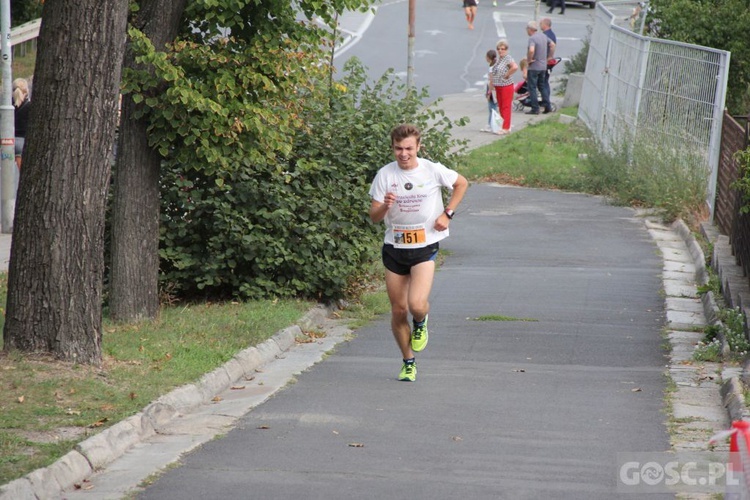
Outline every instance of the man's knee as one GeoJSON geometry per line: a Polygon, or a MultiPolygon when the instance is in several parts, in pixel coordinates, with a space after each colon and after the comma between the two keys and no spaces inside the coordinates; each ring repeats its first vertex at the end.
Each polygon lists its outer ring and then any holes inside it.
{"type": "Polygon", "coordinates": [[[406,305],[397,304],[393,304],[391,310],[391,315],[394,320],[405,320],[407,317],[409,311],[406,305]]]}
{"type": "Polygon", "coordinates": [[[409,310],[413,317],[419,318],[423,318],[429,311],[429,302],[426,300],[418,300],[410,303],[409,306],[409,310]]]}

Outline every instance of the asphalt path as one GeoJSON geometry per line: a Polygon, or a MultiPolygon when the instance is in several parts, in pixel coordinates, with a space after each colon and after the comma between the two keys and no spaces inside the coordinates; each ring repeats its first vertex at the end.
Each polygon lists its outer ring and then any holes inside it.
{"type": "Polygon", "coordinates": [[[356,332],[356,339],[340,344],[328,358],[297,377],[297,381],[243,417],[238,427],[187,456],[137,497],[144,499],[228,498],[265,499],[378,499],[403,496],[416,499],[493,498],[522,499],[634,499],[632,492],[618,490],[618,453],[669,450],[664,410],[665,358],[660,331],[664,321],[664,300],[661,291],[661,258],[641,219],[628,208],[610,206],[599,197],[487,184],[471,185],[443,247],[449,255],[436,275],[430,318],[430,344],[418,357],[418,377],[415,383],[397,382],[401,358],[389,330],[389,317],[382,317],[356,332]]]}

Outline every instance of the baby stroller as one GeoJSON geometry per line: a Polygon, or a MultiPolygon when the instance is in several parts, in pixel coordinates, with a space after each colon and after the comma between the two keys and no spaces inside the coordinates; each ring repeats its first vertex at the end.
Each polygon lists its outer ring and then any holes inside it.
{"type": "MultiPolygon", "coordinates": [[[[530,107],[531,103],[529,95],[528,86],[526,80],[518,83],[515,88],[515,92],[516,96],[513,105],[513,109],[516,111],[522,111],[526,107],[530,107]]],[[[555,66],[561,62],[561,57],[554,57],[556,58],[549,59],[547,63],[547,75],[549,76],[555,66]]],[[[550,106],[553,112],[557,110],[557,106],[552,102],[550,102],[550,106]]],[[[538,98],[541,102],[541,96],[537,95],[538,98]]]]}

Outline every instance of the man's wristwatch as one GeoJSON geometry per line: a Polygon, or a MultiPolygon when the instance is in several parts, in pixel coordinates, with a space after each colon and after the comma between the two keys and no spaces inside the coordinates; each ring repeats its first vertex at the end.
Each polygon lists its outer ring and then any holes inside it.
{"type": "Polygon", "coordinates": [[[444,212],[449,219],[453,219],[454,215],[454,211],[450,209],[445,209],[445,211],[444,212]]]}

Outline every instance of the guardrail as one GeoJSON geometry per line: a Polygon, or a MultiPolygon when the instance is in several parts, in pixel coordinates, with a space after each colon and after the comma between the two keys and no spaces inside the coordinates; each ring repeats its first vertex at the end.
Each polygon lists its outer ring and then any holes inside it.
{"type": "Polygon", "coordinates": [[[39,34],[41,22],[41,18],[23,24],[11,29],[11,34],[10,41],[12,46],[37,38],[39,34]]]}

